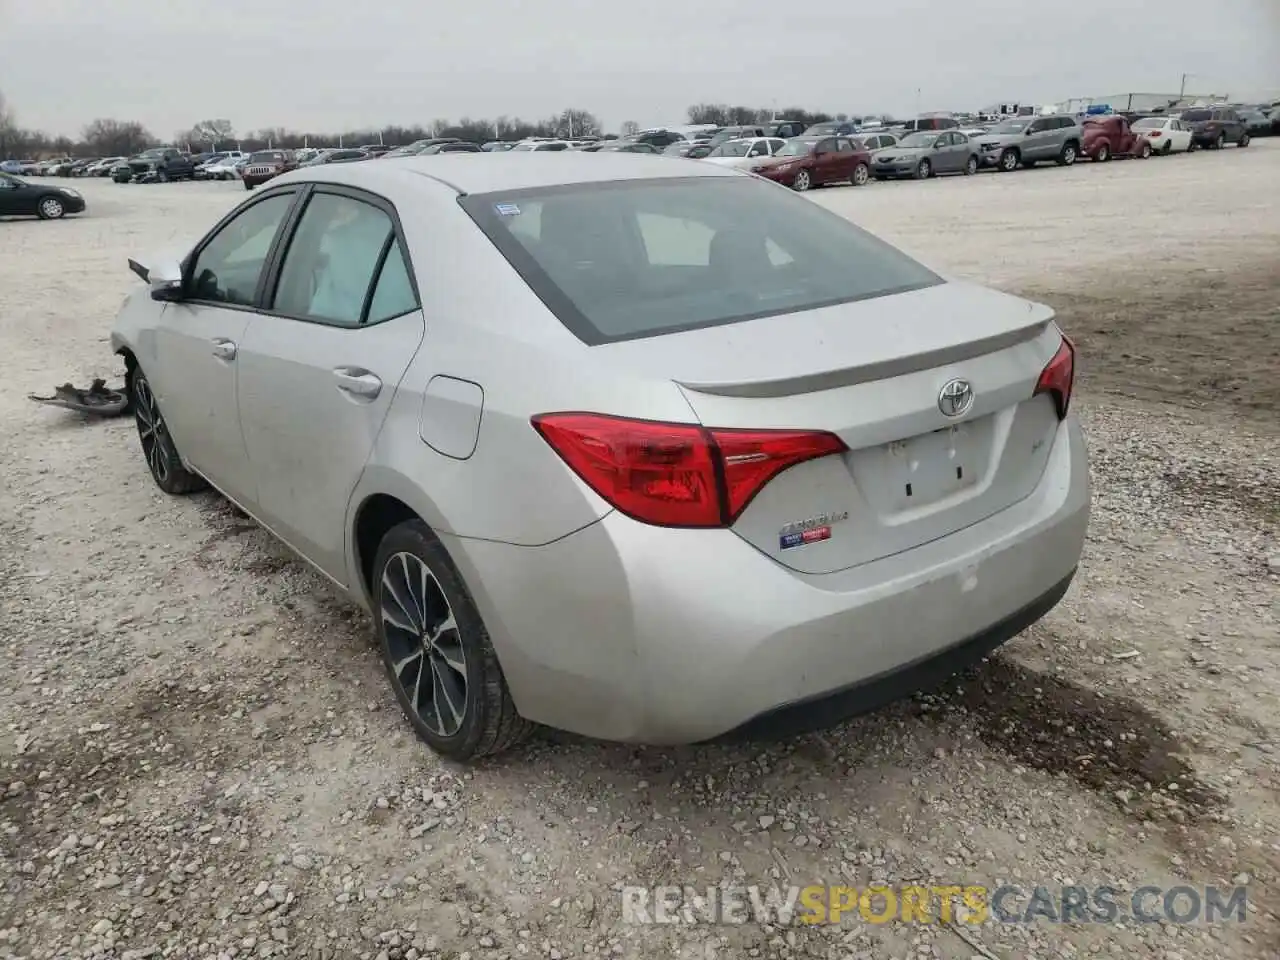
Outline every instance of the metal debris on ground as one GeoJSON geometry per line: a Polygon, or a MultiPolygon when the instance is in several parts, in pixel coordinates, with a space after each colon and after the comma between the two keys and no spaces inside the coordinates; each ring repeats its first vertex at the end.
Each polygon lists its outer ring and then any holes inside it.
{"type": "Polygon", "coordinates": [[[52,396],[28,395],[29,399],[36,402],[60,407],[100,417],[114,417],[124,415],[130,406],[126,388],[115,389],[107,387],[104,379],[95,379],[87,390],[78,388],[67,382],[56,388],[52,396]]]}

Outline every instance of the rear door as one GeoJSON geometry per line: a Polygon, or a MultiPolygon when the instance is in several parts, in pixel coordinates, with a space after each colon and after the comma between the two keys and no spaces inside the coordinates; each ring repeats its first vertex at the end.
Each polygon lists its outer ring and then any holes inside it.
{"type": "Polygon", "coordinates": [[[335,580],[345,583],[346,513],[349,498],[367,461],[400,380],[422,341],[425,328],[410,264],[393,207],[385,201],[356,190],[325,185],[311,191],[267,282],[267,312],[252,319],[240,352],[239,405],[245,443],[257,483],[260,518],[335,580]]]}

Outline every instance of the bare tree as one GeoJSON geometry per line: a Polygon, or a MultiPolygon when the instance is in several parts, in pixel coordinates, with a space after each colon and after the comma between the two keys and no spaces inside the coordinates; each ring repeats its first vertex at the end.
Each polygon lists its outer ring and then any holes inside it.
{"type": "Polygon", "coordinates": [[[196,123],[188,130],[176,136],[177,141],[209,146],[213,149],[217,149],[218,145],[235,140],[234,127],[228,119],[206,119],[196,123]]]}
{"type": "Polygon", "coordinates": [[[572,138],[588,136],[599,136],[602,130],[599,120],[593,114],[586,110],[570,108],[563,111],[557,116],[549,120],[547,125],[551,130],[551,135],[566,138],[572,138]]]}
{"type": "Polygon", "coordinates": [[[7,159],[11,153],[15,152],[18,148],[19,134],[14,116],[8,107],[3,92],[0,92],[0,159],[7,159]]]}
{"type": "Polygon", "coordinates": [[[93,120],[83,128],[82,139],[89,152],[104,156],[132,155],[141,151],[154,142],[152,135],[138,122],[124,122],[107,118],[93,120]]]}
{"type": "Polygon", "coordinates": [[[628,120],[623,122],[620,128],[620,135],[623,137],[632,137],[640,132],[639,124],[633,120],[628,120]]]}

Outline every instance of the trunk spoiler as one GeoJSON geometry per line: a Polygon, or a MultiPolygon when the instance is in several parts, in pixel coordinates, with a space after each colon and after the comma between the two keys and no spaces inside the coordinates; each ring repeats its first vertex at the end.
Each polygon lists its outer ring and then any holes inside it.
{"type": "Polygon", "coordinates": [[[692,380],[676,380],[680,387],[701,393],[720,396],[748,398],[770,398],[837,388],[899,376],[919,370],[960,362],[1034,340],[1050,321],[1041,316],[1026,326],[980,339],[901,357],[779,379],[730,382],[700,382],[692,380]]]}

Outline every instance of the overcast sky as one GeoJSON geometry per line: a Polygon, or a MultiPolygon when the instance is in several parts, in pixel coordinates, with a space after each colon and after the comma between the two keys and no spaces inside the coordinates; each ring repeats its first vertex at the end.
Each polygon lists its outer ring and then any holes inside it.
{"type": "Polygon", "coordinates": [[[1280,0],[889,0],[881,4],[831,0],[286,0],[0,0],[0,86],[20,124],[72,135],[97,116],[139,121],[165,138],[203,118],[228,118],[239,132],[270,126],[326,131],[504,114],[538,119],[569,105],[591,110],[612,130],[627,119],[650,125],[683,122],[687,104],[721,102],[857,113],[979,108],[997,102],[1048,103],[1071,97],[1129,92],[1177,92],[1184,71],[1189,91],[1280,97],[1280,0]]]}

